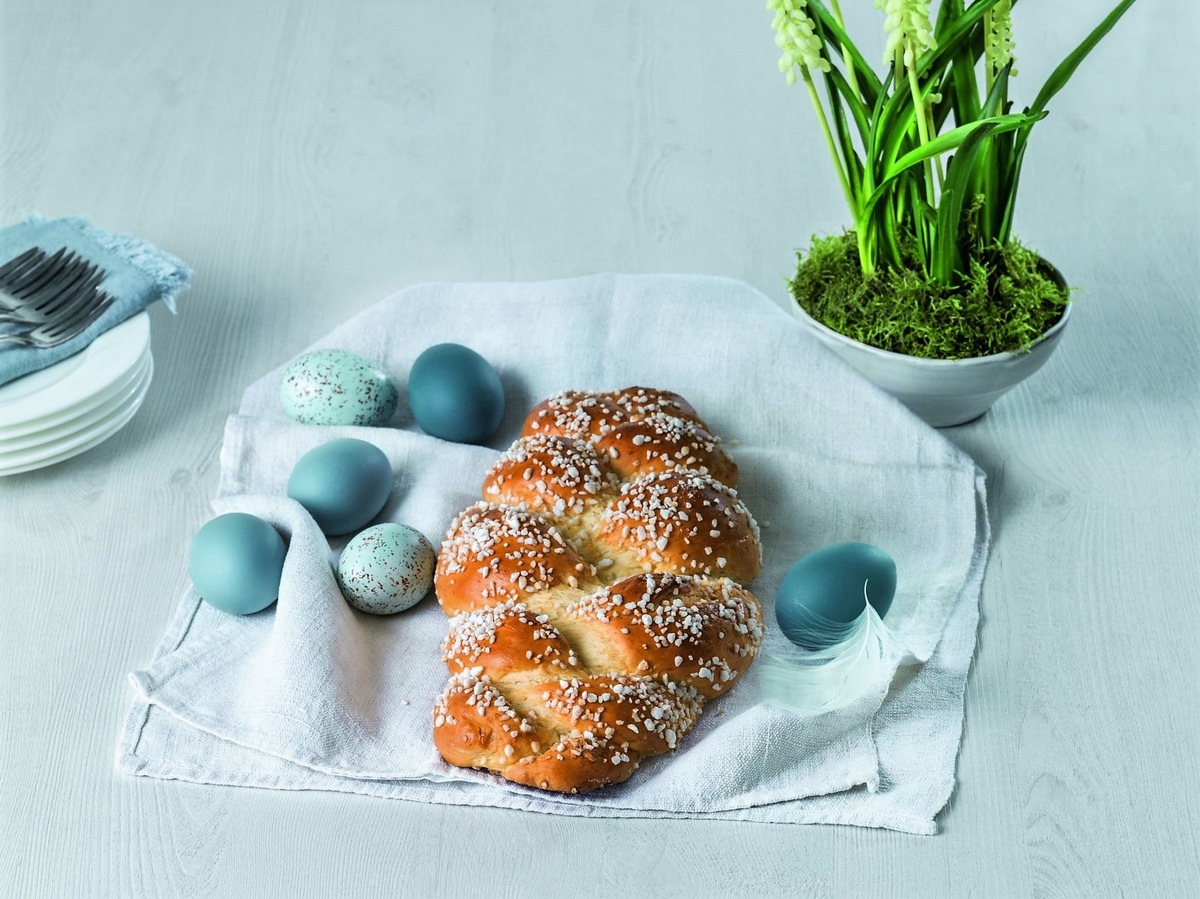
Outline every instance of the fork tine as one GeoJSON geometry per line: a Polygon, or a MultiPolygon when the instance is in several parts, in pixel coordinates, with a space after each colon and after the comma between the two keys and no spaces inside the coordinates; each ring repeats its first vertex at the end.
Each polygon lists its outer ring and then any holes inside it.
{"type": "Polygon", "coordinates": [[[24,298],[26,301],[22,308],[42,314],[49,314],[56,301],[64,292],[77,284],[80,276],[86,272],[88,264],[84,260],[80,259],[74,261],[57,273],[55,277],[48,279],[37,288],[27,292],[24,298]]]}
{"type": "Polygon", "coordinates": [[[112,297],[105,292],[93,290],[92,298],[96,301],[87,308],[80,308],[72,317],[59,321],[55,321],[52,326],[48,326],[44,334],[48,339],[52,339],[56,343],[61,343],[77,335],[87,328],[90,324],[100,317],[112,302],[112,297]]]}
{"type": "Polygon", "coordinates": [[[65,313],[71,302],[87,290],[92,285],[88,283],[96,270],[86,260],[79,259],[64,271],[61,276],[52,283],[45,286],[29,299],[29,310],[46,317],[65,313]]]}
{"type": "Polygon", "coordinates": [[[21,295],[41,287],[57,278],[61,269],[74,261],[74,253],[63,248],[54,255],[43,260],[37,268],[28,272],[18,290],[21,295]]]}
{"type": "Polygon", "coordinates": [[[6,265],[6,269],[10,266],[12,267],[8,271],[9,277],[13,276],[20,271],[28,272],[32,266],[41,264],[48,256],[45,250],[39,247],[36,247],[6,265]]]}
{"type": "Polygon", "coordinates": [[[77,300],[73,302],[67,314],[60,314],[45,323],[43,327],[47,330],[56,333],[69,332],[76,328],[79,321],[87,317],[92,311],[103,299],[102,292],[94,288],[80,296],[77,300]]]}
{"type": "Polygon", "coordinates": [[[53,277],[66,251],[65,246],[52,256],[23,273],[21,277],[13,281],[9,286],[10,293],[22,299],[29,292],[37,288],[48,278],[53,277]]]}
{"type": "Polygon", "coordinates": [[[32,271],[54,261],[56,257],[60,258],[66,252],[66,248],[62,247],[55,253],[53,257],[45,250],[38,248],[38,252],[34,254],[24,267],[24,274],[28,275],[32,271]]]}
{"type": "Polygon", "coordinates": [[[52,313],[47,316],[47,324],[55,320],[60,320],[68,322],[74,317],[84,311],[97,302],[96,295],[96,289],[101,278],[94,277],[90,278],[61,303],[52,313]]]}
{"type": "Polygon", "coordinates": [[[99,287],[109,275],[104,269],[65,247],[48,256],[45,250],[34,247],[0,266],[0,324],[18,325],[17,329],[0,335],[0,347],[5,344],[34,347],[51,347],[77,336],[103,315],[113,302],[113,297],[99,287]]]}
{"type": "Polygon", "coordinates": [[[18,296],[7,295],[0,313],[0,320],[12,322],[36,322],[47,317],[51,309],[58,303],[62,293],[69,285],[76,283],[76,278],[80,272],[78,266],[71,266],[64,270],[59,276],[48,279],[39,286],[18,296]]]}
{"type": "Polygon", "coordinates": [[[39,247],[33,247],[9,261],[0,267],[0,282],[16,273],[27,264],[33,262],[45,253],[39,247]]]}
{"type": "Polygon", "coordinates": [[[10,293],[33,272],[39,269],[46,259],[46,254],[39,248],[35,248],[35,252],[19,266],[14,266],[0,282],[0,301],[6,307],[10,307],[19,301],[10,293]]]}

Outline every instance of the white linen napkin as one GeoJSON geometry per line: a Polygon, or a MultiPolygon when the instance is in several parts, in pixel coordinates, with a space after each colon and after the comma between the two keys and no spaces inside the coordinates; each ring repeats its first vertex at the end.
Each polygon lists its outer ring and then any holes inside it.
{"type": "Polygon", "coordinates": [[[952,790],[988,535],[982,474],[968,457],[817,344],[788,315],[746,284],[707,276],[601,276],[530,284],[427,284],[400,291],[341,326],[315,346],[349,349],[381,364],[402,386],[413,361],[426,346],[447,341],[467,344],[491,361],[505,383],[508,412],[491,448],[452,444],[421,434],[403,405],[387,428],[327,428],[291,423],[278,402],[283,366],[251,385],[225,431],[216,512],[247,511],[269,520],[290,540],[278,604],[242,619],[218,612],[188,590],[151,665],[130,675],[137,693],[117,750],[120,770],[160,778],[283,789],[323,789],[450,804],[479,804],[584,816],[704,817],[776,822],[857,824],[930,834],[952,790]],[[804,719],[765,705],[755,667],[731,694],[713,702],[677,752],[648,761],[625,783],[579,797],[547,794],[443,763],[431,742],[431,708],[447,677],[438,653],[447,623],[432,595],[409,613],[382,618],[354,611],[340,596],[330,567],[347,538],[326,541],[307,512],[284,495],[290,468],[305,451],[335,437],[354,436],[373,442],[391,458],[396,488],[379,518],[415,526],[437,545],[454,515],[479,497],[482,477],[537,400],[565,388],[612,389],[636,384],[667,388],[685,395],[728,445],[740,469],[739,493],[762,525],[765,566],[752,588],[763,602],[768,628],[764,652],[787,642],[774,626],[773,595],[787,568],[804,553],[830,543],[861,540],[881,546],[897,560],[900,586],[888,622],[907,651],[853,705],[804,719]]]}

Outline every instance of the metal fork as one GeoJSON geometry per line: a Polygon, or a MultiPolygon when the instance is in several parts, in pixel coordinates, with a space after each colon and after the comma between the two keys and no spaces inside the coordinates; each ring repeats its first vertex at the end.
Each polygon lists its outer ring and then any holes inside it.
{"type": "Polygon", "coordinates": [[[41,248],[33,248],[0,267],[0,324],[17,325],[19,330],[0,333],[0,344],[46,348],[69,340],[96,320],[112,302],[112,297],[97,287],[107,274],[98,267],[64,248],[50,256],[41,248]]]}

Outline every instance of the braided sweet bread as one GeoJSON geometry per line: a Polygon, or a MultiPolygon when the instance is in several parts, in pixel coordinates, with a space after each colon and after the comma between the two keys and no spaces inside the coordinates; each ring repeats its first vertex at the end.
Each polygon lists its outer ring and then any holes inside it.
{"type": "Polygon", "coordinates": [[[451,677],[434,710],[434,742],[442,756],[452,765],[488,769],[516,783],[553,791],[582,792],[627,780],[642,759],[674,749],[698,718],[706,700],[726,692],[754,660],[762,639],[762,612],[756,597],[741,586],[756,577],[762,561],[757,525],[735,492],[737,468],[687,401],[672,393],[640,387],[612,393],[566,392],[540,403],[528,416],[521,436],[484,478],[484,499],[455,518],[442,545],[435,578],[437,598],[451,621],[443,650],[451,677]]]}

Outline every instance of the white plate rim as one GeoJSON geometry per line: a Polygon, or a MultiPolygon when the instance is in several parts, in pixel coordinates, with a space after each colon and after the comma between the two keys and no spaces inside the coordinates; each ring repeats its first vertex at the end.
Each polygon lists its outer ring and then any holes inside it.
{"type": "Polygon", "coordinates": [[[49,448],[65,441],[85,430],[99,425],[115,416],[140,393],[147,389],[152,370],[152,361],[147,357],[146,361],[138,366],[137,376],[123,383],[120,389],[112,391],[100,401],[89,403],[83,412],[47,428],[11,437],[0,432],[0,466],[4,466],[4,458],[11,454],[35,450],[42,447],[49,448]]]}
{"type": "Polygon", "coordinates": [[[140,400],[125,416],[122,420],[116,422],[110,430],[98,435],[92,440],[56,455],[21,465],[8,468],[0,468],[0,477],[25,473],[48,467],[79,455],[93,448],[119,432],[132,418],[140,405],[140,400]]]}
{"type": "Polygon", "coordinates": [[[133,383],[141,381],[149,364],[150,350],[148,346],[132,368],[120,378],[107,388],[98,392],[93,396],[54,413],[24,422],[6,426],[0,424],[0,443],[7,439],[22,437],[60,426],[86,414],[93,407],[104,403],[114,396],[127,390],[133,383]]]}
{"type": "Polygon", "coordinates": [[[30,459],[20,463],[0,466],[0,476],[23,473],[49,466],[76,456],[94,447],[117,433],[129,422],[140,407],[148,390],[149,380],[145,389],[112,420],[110,426],[102,431],[95,432],[94,437],[70,448],[35,459],[30,459]]]}
{"type": "Polygon", "coordinates": [[[138,363],[150,343],[149,315],[144,311],[103,333],[83,350],[52,365],[0,386],[0,428],[14,427],[61,412],[88,400],[110,387],[138,363]],[[25,386],[42,381],[47,384],[31,393],[20,393],[17,385],[25,386]],[[18,393],[15,397],[5,399],[5,393],[18,393]],[[55,372],[66,372],[55,380],[55,372]],[[28,378],[37,379],[29,383],[28,378]]]}

